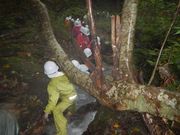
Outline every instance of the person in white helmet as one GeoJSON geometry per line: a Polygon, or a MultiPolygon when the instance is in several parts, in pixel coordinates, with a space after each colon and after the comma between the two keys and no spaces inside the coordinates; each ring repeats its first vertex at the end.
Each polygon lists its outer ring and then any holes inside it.
{"type": "Polygon", "coordinates": [[[79,47],[83,50],[86,48],[90,48],[91,50],[91,41],[89,37],[90,36],[90,32],[88,28],[82,26],[80,29],[80,32],[82,33],[79,33],[76,39],[76,42],[79,47]]]}
{"type": "Polygon", "coordinates": [[[59,69],[58,65],[53,61],[47,61],[44,65],[44,73],[51,79],[48,85],[47,89],[49,97],[48,103],[45,108],[44,113],[45,111],[44,117],[47,121],[48,119],[49,114],[53,114],[55,124],[57,132],[57,135],[67,135],[67,119],[64,117],[63,112],[72,105],[73,105],[77,96],[75,89],[72,83],[70,83],[70,82],[64,73],[60,71],[58,71],[59,69]]]}
{"type": "Polygon", "coordinates": [[[75,39],[80,32],[80,29],[82,25],[81,26],[81,21],[79,19],[78,17],[74,22],[74,25],[72,29],[72,34],[75,39]]]}
{"type": "Polygon", "coordinates": [[[91,49],[87,48],[85,48],[84,51],[83,51],[87,58],[89,58],[92,54],[92,53],[91,49]]]}
{"type": "Polygon", "coordinates": [[[85,35],[88,36],[90,35],[90,31],[88,25],[87,25],[84,27],[85,26],[81,27],[80,31],[85,35]]]}
{"type": "Polygon", "coordinates": [[[92,63],[96,63],[95,62],[91,49],[87,48],[86,47],[83,51],[87,59],[91,61],[92,63]]]}

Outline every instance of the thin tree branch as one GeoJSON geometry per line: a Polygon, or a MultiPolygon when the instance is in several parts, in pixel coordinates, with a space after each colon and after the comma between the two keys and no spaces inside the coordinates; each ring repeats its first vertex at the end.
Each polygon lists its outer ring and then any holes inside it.
{"type": "Polygon", "coordinates": [[[112,75],[115,80],[120,80],[121,77],[119,71],[119,59],[118,55],[119,57],[119,52],[118,48],[119,40],[120,36],[119,38],[120,24],[120,17],[118,15],[116,16],[113,15],[111,18],[111,38],[112,42],[113,58],[113,64],[112,75]]]}
{"type": "Polygon", "coordinates": [[[92,1],[90,0],[86,0],[88,11],[88,17],[90,22],[91,34],[91,35],[93,42],[92,41],[94,52],[94,56],[96,64],[96,70],[95,70],[93,74],[92,72],[93,77],[97,78],[96,79],[96,86],[101,89],[103,87],[104,83],[104,78],[102,70],[102,60],[99,47],[97,43],[97,39],[95,25],[94,19],[92,13],[92,1]]]}
{"type": "Polygon", "coordinates": [[[148,83],[149,86],[152,82],[154,78],[157,68],[161,55],[166,42],[172,28],[175,22],[178,15],[180,4],[180,0],[179,1],[176,12],[175,13],[171,24],[165,38],[161,47],[157,60],[154,68],[152,74],[148,83]]]}

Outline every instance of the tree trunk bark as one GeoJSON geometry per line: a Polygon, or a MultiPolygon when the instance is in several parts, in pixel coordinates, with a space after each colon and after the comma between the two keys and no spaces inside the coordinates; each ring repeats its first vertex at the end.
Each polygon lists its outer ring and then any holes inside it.
{"type": "Polygon", "coordinates": [[[92,12],[92,1],[90,0],[86,0],[88,11],[88,16],[90,23],[92,42],[93,40],[92,44],[94,52],[94,56],[96,64],[96,68],[93,74],[92,73],[93,77],[94,79],[95,77],[95,83],[97,88],[102,90],[105,91],[102,89],[106,89],[108,87],[102,87],[105,86],[104,77],[102,70],[102,59],[101,57],[99,45],[98,46],[97,39],[95,25],[95,24],[92,12]]]}
{"type": "Polygon", "coordinates": [[[120,22],[120,18],[117,14],[117,16],[112,16],[111,19],[111,40],[112,44],[113,56],[113,64],[112,75],[114,79],[114,80],[118,80],[122,79],[122,77],[120,73],[119,64],[119,54],[120,50],[118,48],[119,41],[120,41],[119,37],[120,25],[121,27],[120,22]]]}
{"type": "MultiPolygon", "coordinates": [[[[36,12],[39,19],[42,35],[46,39],[47,43],[55,54],[58,63],[59,63],[66,74],[72,81],[84,89],[90,94],[98,99],[100,103],[114,109],[119,110],[133,110],[141,112],[147,112],[154,115],[163,117],[180,122],[180,95],[179,93],[167,91],[161,88],[141,85],[135,84],[132,80],[132,76],[130,71],[130,67],[131,61],[126,61],[126,58],[131,58],[131,54],[133,49],[132,43],[134,29],[133,27],[135,22],[134,21],[135,17],[130,17],[131,19],[123,17],[127,22],[126,23],[130,21],[130,27],[125,31],[125,25],[122,30],[126,33],[124,36],[126,35],[128,40],[121,42],[121,48],[124,52],[120,54],[122,60],[119,60],[121,63],[120,67],[124,67],[123,70],[128,73],[128,80],[123,80],[111,82],[111,88],[106,92],[102,93],[98,90],[96,88],[93,84],[92,80],[91,80],[89,75],[81,72],[76,68],[73,65],[70,61],[68,57],[63,50],[60,45],[57,41],[53,33],[50,22],[47,10],[44,4],[39,1],[41,0],[31,0],[32,3],[37,12],[36,12]],[[128,44],[128,49],[126,49],[125,44],[128,44]],[[124,63],[127,66],[123,66],[124,63]],[[128,68],[129,69],[125,69],[125,67],[128,68]],[[129,79],[130,81],[132,83],[129,83],[129,79]],[[123,58],[123,54],[125,55],[123,58]],[[128,52],[125,51],[128,50],[128,52]]],[[[137,4],[135,0],[127,0],[125,3],[126,6],[131,3],[133,5],[137,4]]],[[[130,12],[130,8],[128,11],[130,12]]]]}
{"type": "Polygon", "coordinates": [[[137,10],[138,0],[125,0],[122,12],[121,23],[120,37],[119,50],[120,48],[119,65],[120,73],[123,79],[131,83],[135,83],[133,75],[133,66],[132,55],[134,44],[133,44],[135,29],[134,30],[136,22],[137,10]]]}

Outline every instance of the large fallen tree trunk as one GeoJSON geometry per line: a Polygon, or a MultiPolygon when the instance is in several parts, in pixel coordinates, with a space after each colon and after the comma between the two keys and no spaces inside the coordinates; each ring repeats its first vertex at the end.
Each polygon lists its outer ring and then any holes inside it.
{"type": "Polygon", "coordinates": [[[133,16],[134,12],[130,12],[132,7],[137,8],[137,4],[136,0],[126,0],[124,8],[125,13],[129,13],[129,16],[131,16],[132,21],[128,22],[129,21],[122,21],[122,26],[130,28],[126,30],[125,28],[122,29],[125,34],[121,33],[121,37],[125,41],[121,42],[121,51],[125,52],[120,54],[120,59],[122,58],[124,59],[120,60],[119,59],[120,65],[123,69],[123,76],[128,79],[118,81],[110,82],[109,83],[112,87],[106,92],[102,93],[100,89],[96,89],[89,75],[81,72],[76,68],[73,65],[70,61],[67,55],[63,50],[60,45],[57,41],[53,33],[50,22],[47,10],[44,4],[38,0],[31,0],[38,16],[41,28],[42,35],[52,50],[55,54],[57,61],[61,66],[64,71],[71,80],[78,85],[87,91],[93,96],[97,98],[101,104],[105,105],[111,108],[118,110],[134,110],[140,112],[146,112],[150,113],[154,115],[163,117],[180,122],[180,93],[170,92],[161,88],[155,87],[148,87],[144,85],[141,85],[134,83],[130,64],[133,64],[129,60],[132,54],[133,44],[133,36],[132,32],[134,31],[134,23],[133,16]],[[128,43],[128,47],[124,47],[126,43],[128,43]],[[123,63],[126,66],[122,66],[123,63]],[[127,65],[128,69],[125,68],[127,65]]]}

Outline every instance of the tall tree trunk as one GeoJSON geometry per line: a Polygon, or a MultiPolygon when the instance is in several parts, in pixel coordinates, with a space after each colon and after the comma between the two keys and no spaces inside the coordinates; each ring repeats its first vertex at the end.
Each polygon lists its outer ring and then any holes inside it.
{"type": "Polygon", "coordinates": [[[119,50],[120,48],[119,64],[120,73],[123,79],[131,83],[134,83],[133,70],[133,66],[132,55],[134,44],[133,44],[135,29],[134,30],[136,22],[137,10],[138,0],[125,0],[122,12],[121,25],[120,33],[119,35],[120,37],[119,50]]]}
{"type": "Polygon", "coordinates": [[[129,17],[122,17],[122,19],[128,19],[123,21],[122,22],[124,26],[122,30],[127,34],[120,34],[127,40],[121,42],[123,53],[120,54],[120,67],[124,67],[123,71],[128,73],[128,80],[122,80],[118,81],[110,82],[112,86],[107,92],[101,93],[94,85],[89,75],[81,72],[76,68],[73,65],[70,61],[68,57],[63,50],[60,45],[55,38],[51,26],[47,10],[44,4],[38,0],[31,0],[32,3],[39,19],[42,35],[46,40],[48,45],[56,55],[57,62],[61,65],[63,70],[72,81],[84,89],[99,100],[100,103],[114,109],[119,110],[133,110],[141,112],[146,112],[150,113],[154,115],[163,117],[180,122],[180,95],[179,93],[167,91],[161,88],[141,85],[135,84],[133,81],[131,73],[130,66],[131,61],[126,61],[126,58],[131,58],[133,48],[133,44],[132,42],[134,29],[135,17],[132,17],[136,10],[134,8],[133,12],[130,11],[130,7],[137,8],[137,4],[135,0],[126,0],[125,5],[129,7],[125,13],[129,15],[131,19],[129,24],[131,28],[125,29],[125,24],[128,24],[129,17]],[[127,47],[125,47],[125,44],[128,44],[127,47]],[[125,66],[122,65],[125,64],[125,66]]]}

